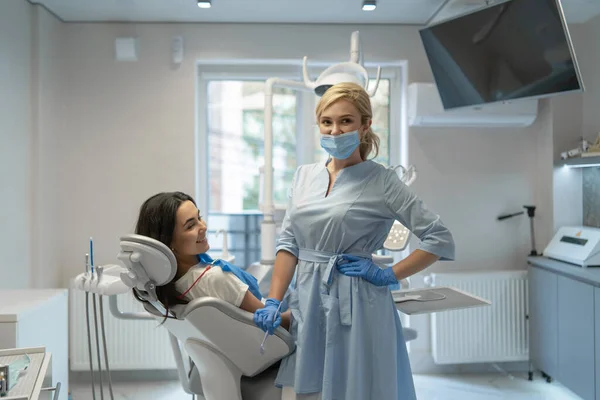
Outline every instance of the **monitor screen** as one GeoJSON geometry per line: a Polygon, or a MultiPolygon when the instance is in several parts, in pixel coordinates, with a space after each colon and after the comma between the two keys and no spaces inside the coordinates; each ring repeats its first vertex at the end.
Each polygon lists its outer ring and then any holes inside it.
{"type": "Polygon", "coordinates": [[[580,246],[584,246],[587,244],[588,240],[586,239],[577,238],[568,236],[563,236],[560,240],[561,242],[578,245],[580,246]]]}
{"type": "Polygon", "coordinates": [[[544,97],[554,94],[583,90],[583,85],[559,0],[511,0],[419,30],[420,34],[444,108],[451,109],[523,98],[544,97]]]}

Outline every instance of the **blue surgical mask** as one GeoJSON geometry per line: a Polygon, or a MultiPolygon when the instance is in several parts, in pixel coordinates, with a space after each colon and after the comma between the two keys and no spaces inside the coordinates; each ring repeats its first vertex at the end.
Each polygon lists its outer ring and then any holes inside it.
{"type": "Polygon", "coordinates": [[[337,159],[347,159],[356,149],[360,145],[360,141],[358,131],[352,131],[354,132],[349,132],[338,135],[331,135],[321,134],[320,143],[322,148],[333,157],[337,159]]]}

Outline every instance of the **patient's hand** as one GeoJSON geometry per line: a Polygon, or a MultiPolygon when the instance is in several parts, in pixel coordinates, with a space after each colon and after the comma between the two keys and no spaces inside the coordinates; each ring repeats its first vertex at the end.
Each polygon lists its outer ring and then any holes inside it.
{"type": "MultiPolygon", "coordinates": [[[[248,290],[245,295],[239,307],[244,310],[249,312],[254,313],[258,310],[264,308],[265,305],[259,300],[248,290]]],[[[281,317],[281,326],[285,329],[289,331],[291,320],[291,313],[289,310],[282,313],[280,313],[281,317]]]]}

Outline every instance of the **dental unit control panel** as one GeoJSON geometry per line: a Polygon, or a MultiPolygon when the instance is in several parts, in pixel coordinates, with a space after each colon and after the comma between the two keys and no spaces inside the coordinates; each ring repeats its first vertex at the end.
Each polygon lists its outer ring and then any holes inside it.
{"type": "Polygon", "coordinates": [[[543,252],[544,256],[550,258],[584,267],[600,266],[600,229],[596,228],[579,226],[581,227],[561,227],[543,252]]]}

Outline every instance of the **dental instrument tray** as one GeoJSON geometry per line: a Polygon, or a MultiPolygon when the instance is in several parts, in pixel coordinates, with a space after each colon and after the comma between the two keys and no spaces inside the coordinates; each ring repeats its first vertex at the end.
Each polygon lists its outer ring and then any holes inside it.
{"type": "Polygon", "coordinates": [[[51,390],[47,388],[43,388],[46,379],[51,357],[50,353],[46,353],[44,346],[43,347],[30,348],[10,349],[0,350],[0,399],[5,400],[37,400],[40,396],[40,392],[51,390]],[[12,375],[8,373],[11,370],[10,365],[21,364],[22,358],[26,358],[30,361],[12,375]]]}
{"type": "Polygon", "coordinates": [[[543,256],[553,259],[580,266],[584,268],[594,266],[600,266],[600,228],[578,226],[573,227],[561,227],[550,242],[543,252],[543,256]]]}
{"type": "Polygon", "coordinates": [[[409,315],[414,315],[461,309],[491,305],[490,301],[484,299],[451,287],[432,287],[430,288],[421,288],[397,290],[391,292],[397,309],[403,313],[409,315]]]}

